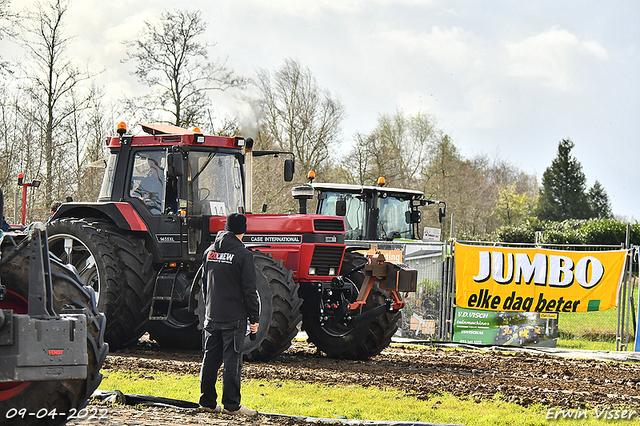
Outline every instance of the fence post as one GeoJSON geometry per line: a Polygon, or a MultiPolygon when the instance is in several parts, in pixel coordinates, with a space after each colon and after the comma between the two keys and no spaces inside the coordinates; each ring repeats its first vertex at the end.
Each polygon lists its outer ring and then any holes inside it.
{"type": "Polygon", "coordinates": [[[451,218],[451,226],[450,237],[447,243],[443,245],[443,254],[442,285],[440,309],[440,324],[438,337],[440,341],[450,341],[452,337],[453,305],[453,298],[455,293],[454,272],[454,220],[454,216],[452,213],[451,218]]]}
{"type": "MultiPolygon", "coordinates": [[[[636,315],[635,332],[635,344],[634,349],[636,352],[640,351],[640,303],[638,303],[638,311],[636,315]]],[[[638,267],[638,276],[640,279],[640,246],[634,247],[634,252],[632,256],[632,261],[637,258],[636,264],[638,267]]]]}
{"type": "Polygon", "coordinates": [[[626,259],[627,262],[618,300],[621,302],[618,311],[618,315],[616,339],[616,350],[618,351],[627,350],[629,335],[628,331],[627,304],[627,288],[631,280],[630,268],[632,267],[632,258],[630,255],[630,224],[627,224],[625,243],[625,249],[627,250],[626,259]]]}
{"type": "Polygon", "coordinates": [[[443,266],[441,273],[441,281],[440,304],[439,316],[438,339],[440,341],[444,341],[446,332],[446,315],[445,313],[446,309],[447,299],[446,295],[448,287],[447,283],[448,271],[448,261],[449,261],[447,253],[448,249],[448,241],[443,244],[443,250],[442,254],[443,266]]]}

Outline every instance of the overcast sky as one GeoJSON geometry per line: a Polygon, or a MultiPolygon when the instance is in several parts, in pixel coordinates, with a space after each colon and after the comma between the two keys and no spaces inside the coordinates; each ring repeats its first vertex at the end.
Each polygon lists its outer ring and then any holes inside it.
{"type": "MultiPolygon", "coordinates": [[[[288,58],[296,59],[313,73],[320,86],[329,90],[345,104],[347,116],[343,126],[344,151],[350,146],[354,132],[370,132],[375,126],[380,113],[394,114],[399,108],[410,114],[420,112],[433,114],[467,159],[481,153],[501,158],[540,178],[555,156],[559,140],[569,138],[576,144],[572,154],[581,162],[589,187],[598,179],[609,194],[614,214],[640,219],[640,189],[638,175],[640,155],[640,1],[584,1],[328,0],[218,0],[177,2],[166,0],[74,0],[71,4],[64,34],[78,36],[71,50],[95,69],[106,69],[99,79],[113,97],[129,95],[142,88],[129,74],[134,64],[121,64],[126,48],[120,41],[134,37],[142,30],[143,21],[156,19],[162,12],[178,8],[200,9],[207,24],[207,41],[218,43],[211,50],[211,57],[228,57],[228,65],[240,74],[253,77],[258,67],[274,71],[288,58]]],[[[218,105],[214,114],[248,116],[250,109],[231,100],[218,105]]],[[[15,60],[19,57],[4,41],[1,45],[4,59],[15,60]]],[[[31,0],[11,0],[14,10],[36,2],[31,0]]]]}

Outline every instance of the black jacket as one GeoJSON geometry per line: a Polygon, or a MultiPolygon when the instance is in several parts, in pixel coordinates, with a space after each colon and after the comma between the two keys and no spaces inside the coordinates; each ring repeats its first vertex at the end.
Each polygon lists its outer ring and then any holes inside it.
{"type": "Polygon", "coordinates": [[[217,234],[214,244],[207,249],[203,255],[204,269],[204,286],[203,291],[205,302],[205,326],[210,322],[229,322],[248,319],[252,323],[258,322],[259,316],[259,305],[256,287],[256,277],[253,259],[253,255],[233,233],[226,231],[217,234]]]}

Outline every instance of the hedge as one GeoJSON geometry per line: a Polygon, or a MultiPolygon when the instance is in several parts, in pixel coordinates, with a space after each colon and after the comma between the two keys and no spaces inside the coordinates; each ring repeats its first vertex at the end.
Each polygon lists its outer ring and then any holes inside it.
{"type": "MultiPolygon", "coordinates": [[[[625,242],[626,231],[628,223],[606,218],[602,219],[586,219],[582,220],[572,219],[559,222],[541,221],[536,218],[530,218],[518,226],[503,226],[497,230],[498,241],[514,243],[534,243],[536,232],[541,232],[540,243],[551,244],[580,244],[603,245],[619,245],[625,242]]],[[[631,225],[631,245],[640,245],[640,223],[636,222],[631,225]]]]}

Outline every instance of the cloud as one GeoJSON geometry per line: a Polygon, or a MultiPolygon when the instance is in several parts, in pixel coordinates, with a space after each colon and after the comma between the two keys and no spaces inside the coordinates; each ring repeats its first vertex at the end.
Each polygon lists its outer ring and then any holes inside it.
{"type": "Polygon", "coordinates": [[[431,30],[416,34],[406,30],[390,30],[382,34],[381,38],[385,40],[391,51],[401,51],[412,57],[421,57],[437,64],[445,71],[456,71],[471,66],[479,60],[481,55],[478,50],[473,48],[475,38],[473,34],[459,27],[443,28],[435,26],[431,30]]]}
{"type": "Polygon", "coordinates": [[[575,88],[579,72],[582,67],[589,67],[594,60],[601,61],[608,60],[607,52],[600,44],[594,41],[582,41],[575,35],[566,30],[553,28],[545,32],[527,38],[519,42],[509,42],[505,43],[509,62],[507,70],[509,75],[542,81],[545,86],[565,92],[575,88]]]}
{"type": "Polygon", "coordinates": [[[427,7],[438,2],[433,0],[342,0],[338,1],[334,0],[298,0],[294,2],[287,0],[272,0],[268,1],[260,0],[245,0],[244,3],[252,3],[254,9],[258,9],[270,12],[276,15],[301,18],[317,18],[319,13],[328,13],[336,15],[343,14],[357,14],[367,10],[409,6],[410,7],[427,7]]]}

